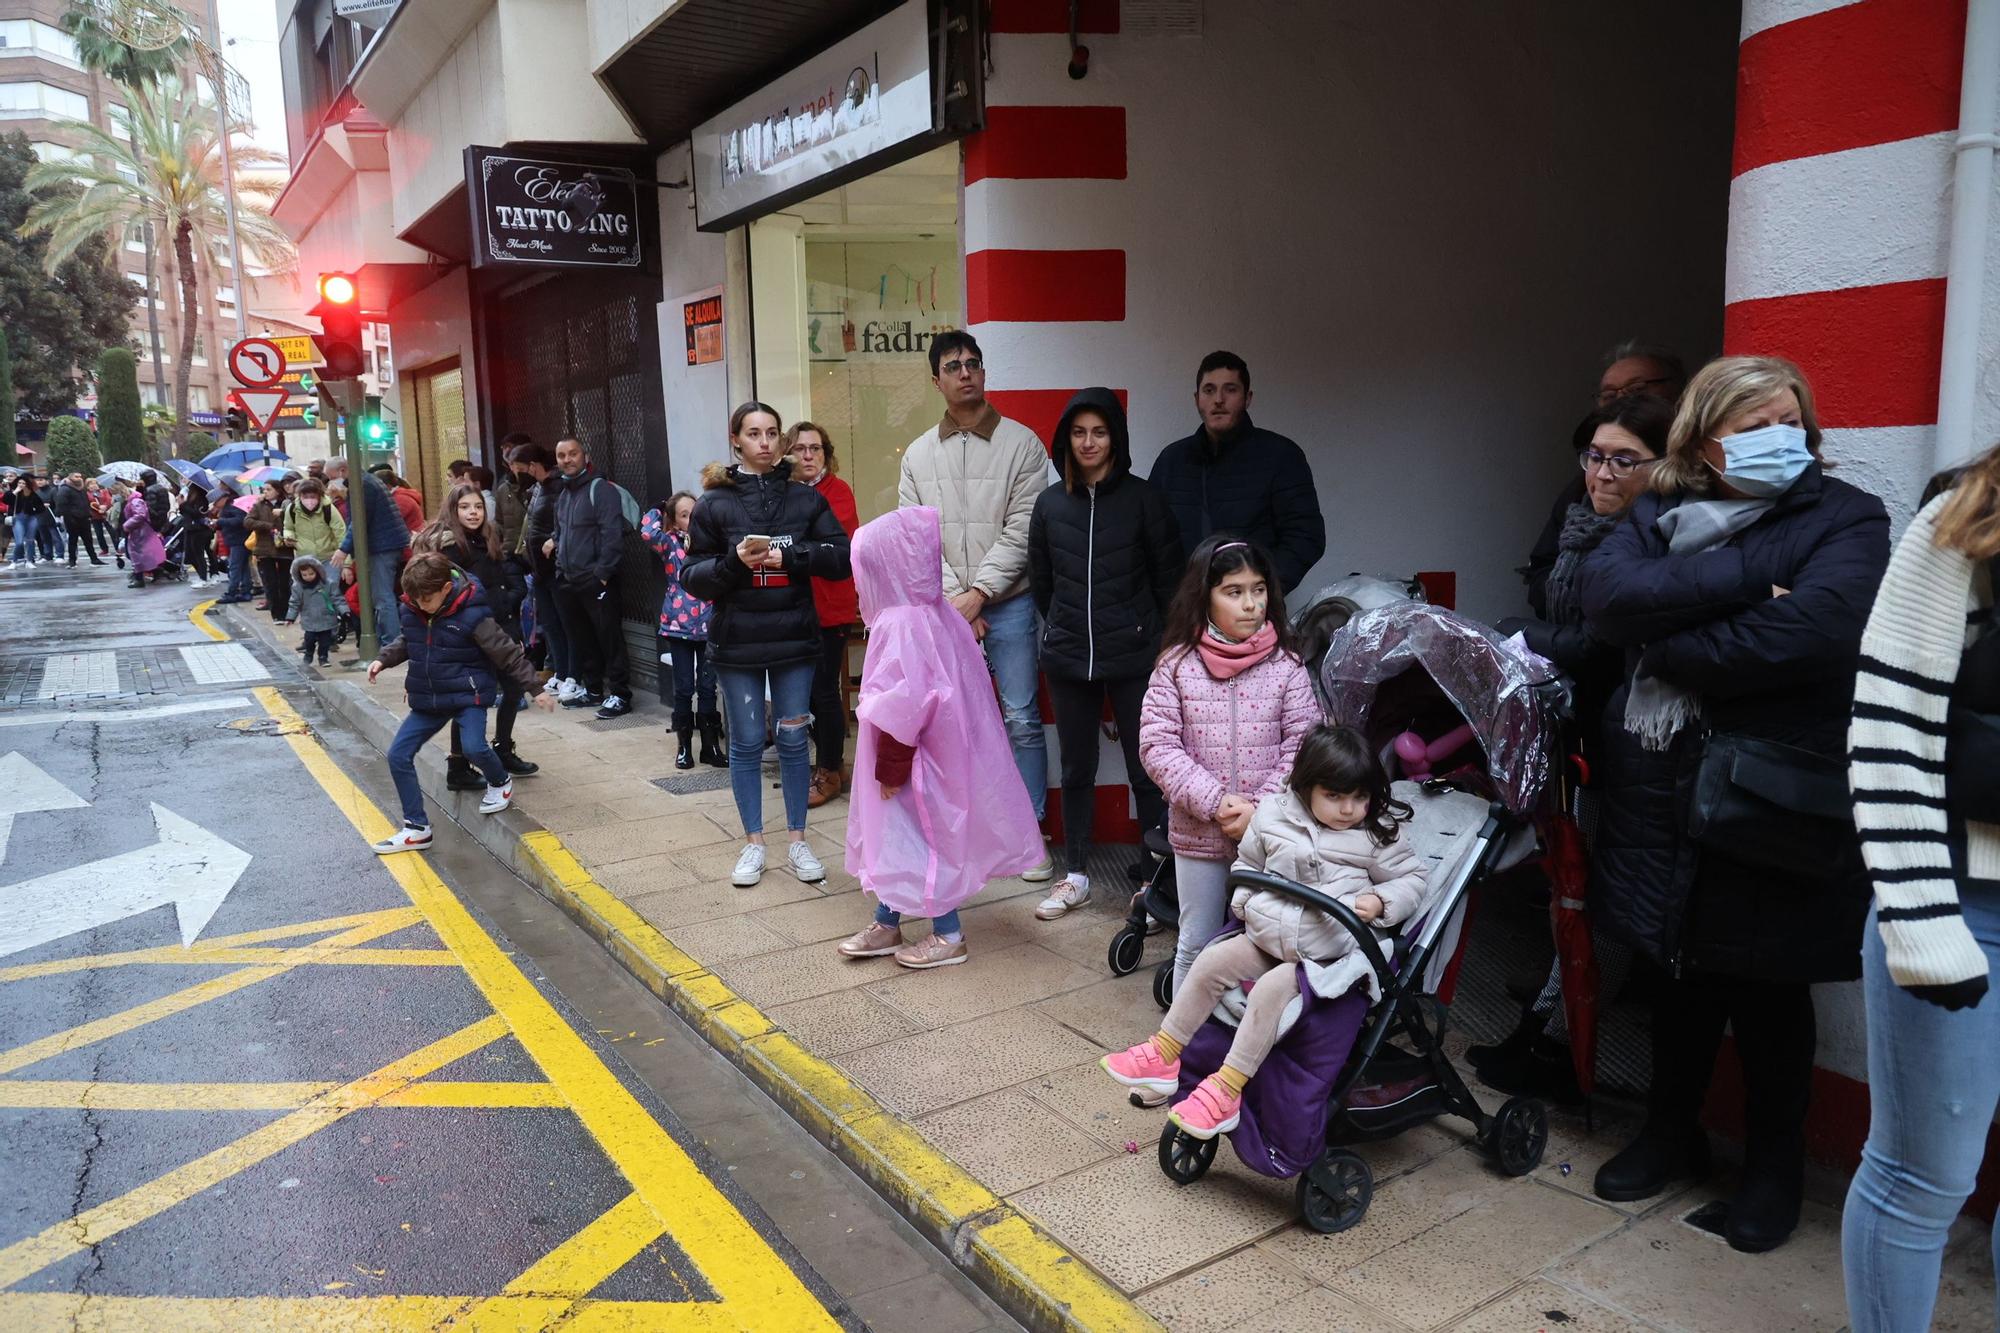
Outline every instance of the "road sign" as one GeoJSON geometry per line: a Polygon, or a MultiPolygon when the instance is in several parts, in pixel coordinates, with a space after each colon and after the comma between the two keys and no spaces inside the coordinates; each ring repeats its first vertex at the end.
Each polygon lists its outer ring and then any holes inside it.
{"type": "Polygon", "coordinates": [[[275,344],[284,355],[289,365],[295,367],[319,363],[320,359],[309,335],[266,335],[267,340],[275,344]]]}
{"type": "Polygon", "coordinates": [[[270,429],[270,425],[284,408],[290,396],[285,388],[242,388],[230,391],[229,400],[244,411],[250,421],[252,430],[261,433],[270,429]]]}
{"type": "Polygon", "coordinates": [[[278,344],[267,338],[254,337],[241,340],[230,348],[228,362],[231,373],[240,384],[252,389],[262,389],[278,383],[287,370],[287,357],[278,344]]]}

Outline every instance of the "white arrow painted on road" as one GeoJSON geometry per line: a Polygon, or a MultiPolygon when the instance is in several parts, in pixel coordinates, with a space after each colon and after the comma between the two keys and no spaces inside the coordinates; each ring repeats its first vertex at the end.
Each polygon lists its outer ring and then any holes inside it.
{"type": "Polygon", "coordinates": [[[176,909],[184,947],[194,942],[251,861],[251,855],[156,803],[150,806],[160,839],[150,846],[0,888],[0,957],[12,954],[172,903],[176,909]]]}
{"type": "Polygon", "coordinates": [[[88,803],[17,751],[0,758],[0,862],[4,862],[14,817],[19,814],[61,809],[88,808],[88,803]]]}

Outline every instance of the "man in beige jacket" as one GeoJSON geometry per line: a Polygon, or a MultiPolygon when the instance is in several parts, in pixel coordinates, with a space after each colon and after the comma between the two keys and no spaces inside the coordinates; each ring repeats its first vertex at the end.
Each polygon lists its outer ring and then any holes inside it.
{"type": "MultiPolygon", "coordinates": [[[[946,409],[940,423],[910,444],[900,464],[898,506],[924,505],[938,509],[942,528],[944,592],[979,635],[998,688],[1005,723],[1018,768],[1038,820],[1044,816],[1047,792],[1047,750],[1037,699],[1039,618],[1027,589],[1027,539],[1034,502],[1051,480],[1047,449],[1030,428],[1001,415],[986,399],[983,360],[976,340],[956,329],[936,336],[928,349],[931,368],[946,409]]],[[[1036,883],[1053,877],[1052,859],[1022,877],[1036,883]]]]}

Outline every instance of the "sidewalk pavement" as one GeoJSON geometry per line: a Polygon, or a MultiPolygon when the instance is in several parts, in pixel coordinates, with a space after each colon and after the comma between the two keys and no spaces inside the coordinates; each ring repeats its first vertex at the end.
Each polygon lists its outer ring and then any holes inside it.
{"type": "MultiPolygon", "coordinates": [[[[1500,1176],[1457,1121],[1442,1121],[1362,1149],[1377,1181],[1370,1213],[1352,1231],[1321,1237],[1298,1224],[1291,1182],[1257,1176],[1222,1147],[1208,1176],[1185,1189],[1166,1180],[1155,1159],[1163,1111],[1134,1109],[1095,1063],[1157,1029],[1149,966],[1171,951],[1170,935],[1152,936],[1137,974],[1112,978],[1104,954],[1125,909],[1124,854],[1108,857],[1091,904],[1052,924],[1031,915],[1044,886],[998,880],[962,912],[971,958],[964,966],[912,974],[886,959],[844,960],[833,946],[867,921],[871,902],[842,868],[845,798],[811,813],[808,833],[830,876],[815,888],[775,868],[752,890],[728,882],[742,840],[723,769],[714,789],[672,796],[651,781],[675,775],[664,710],[648,699],[629,717],[603,724],[583,710],[521,714],[516,745],[542,772],[515,784],[515,810],[492,821],[473,814],[478,794],[446,798],[441,744],[420,765],[427,793],[570,913],[1031,1327],[1145,1327],[1144,1311],[1172,1330],[1599,1330],[1844,1329],[1840,1257],[1839,1182],[1821,1180],[1795,1239],[1773,1254],[1747,1257],[1683,1220],[1702,1203],[1728,1196],[1728,1179],[1633,1205],[1605,1205],[1590,1194],[1594,1171],[1637,1127],[1630,1107],[1600,1107],[1593,1133],[1580,1116],[1553,1111],[1544,1166],[1525,1179],[1500,1176]]],[[[1964,1221],[1948,1253],[1935,1329],[1990,1329],[1995,1296],[1986,1229],[1964,1221]]],[[[400,671],[369,687],[358,670],[317,672],[326,703],[382,749],[404,710],[400,671]]],[[[295,634],[239,607],[221,621],[294,647],[295,634]]],[[[780,795],[767,789],[766,826],[782,829],[780,795]]]]}

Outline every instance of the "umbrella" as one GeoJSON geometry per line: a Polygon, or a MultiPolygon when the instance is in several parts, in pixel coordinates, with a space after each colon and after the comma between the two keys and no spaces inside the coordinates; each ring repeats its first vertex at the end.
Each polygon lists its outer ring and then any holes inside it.
{"type": "Polygon", "coordinates": [[[1586,900],[1589,860],[1583,832],[1567,810],[1554,807],[1539,820],[1542,851],[1539,863],[1550,884],[1550,912],[1573,1066],[1579,1090],[1588,1098],[1594,1089],[1597,1051],[1597,1028],[1600,982],[1586,900]]]}
{"type": "Polygon", "coordinates": [[[166,460],[164,465],[177,473],[187,481],[212,493],[216,488],[216,481],[213,475],[203,468],[185,459],[174,458],[166,460]]]}
{"type": "Polygon", "coordinates": [[[262,444],[234,444],[218,448],[200,460],[200,466],[214,470],[229,468],[238,470],[270,462],[290,463],[288,455],[279,449],[268,449],[262,444]]]}
{"type": "Polygon", "coordinates": [[[139,462],[127,460],[117,460],[105,465],[98,474],[98,479],[101,483],[105,478],[110,477],[137,483],[142,473],[148,469],[139,462]]]}
{"type": "Polygon", "coordinates": [[[247,469],[238,474],[237,480],[240,484],[260,486],[269,481],[282,481],[297,475],[297,469],[276,465],[267,466],[259,465],[247,469]]]}
{"type": "Polygon", "coordinates": [[[239,496],[232,501],[233,506],[246,512],[252,509],[258,502],[258,497],[252,496],[239,496]]]}

